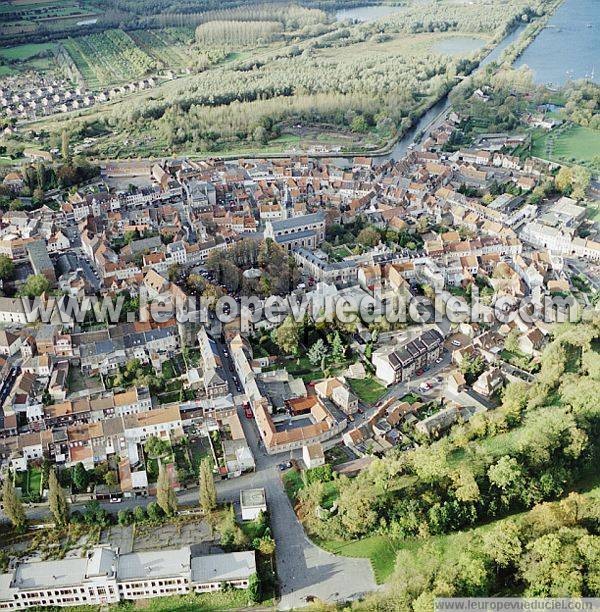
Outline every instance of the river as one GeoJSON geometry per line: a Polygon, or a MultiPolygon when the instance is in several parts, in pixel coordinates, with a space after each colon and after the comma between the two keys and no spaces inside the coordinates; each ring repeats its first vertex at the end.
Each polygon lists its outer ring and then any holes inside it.
{"type": "Polygon", "coordinates": [[[571,79],[592,78],[597,83],[600,69],[600,2],[596,0],[565,0],[550,19],[547,26],[529,46],[515,63],[517,67],[527,65],[534,71],[534,77],[537,83],[561,86],[571,79]]]}
{"type": "MultiPolygon", "coordinates": [[[[391,151],[387,156],[380,158],[382,162],[391,158],[398,159],[404,156],[408,150],[409,146],[413,143],[417,134],[427,129],[439,115],[446,111],[450,106],[448,95],[425,112],[413,127],[409,129],[395,145],[391,151]]],[[[517,40],[526,26],[524,25],[518,28],[505,37],[480,63],[480,66],[484,66],[493,61],[497,60],[508,46],[517,40]]]]}
{"type": "MultiPolygon", "coordinates": [[[[600,0],[565,0],[548,22],[547,26],[526,49],[514,65],[518,67],[526,64],[532,68],[536,82],[563,85],[568,79],[587,78],[593,77],[597,83],[600,66],[594,64],[600,60],[599,46],[600,34],[600,0]]],[[[392,158],[398,159],[405,155],[417,135],[427,129],[451,105],[447,96],[428,110],[417,122],[395,145],[388,156],[378,158],[382,161],[392,158]]],[[[385,7],[367,6],[338,12],[335,16],[362,21],[369,21],[399,11],[401,7],[385,7]],[[378,9],[385,9],[385,13],[380,14],[378,9]]],[[[498,59],[506,48],[519,38],[526,26],[522,25],[502,40],[482,61],[480,65],[484,66],[498,59]]]]}

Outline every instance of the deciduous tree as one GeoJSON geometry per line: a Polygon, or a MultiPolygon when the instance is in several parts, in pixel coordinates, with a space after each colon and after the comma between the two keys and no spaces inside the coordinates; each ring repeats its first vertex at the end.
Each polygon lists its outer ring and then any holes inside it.
{"type": "Polygon", "coordinates": [[[298,353],[299,345],[299,330],[298,325],[294,320],[292,316],[288,315],[281,325],[273,332],[273,340],[281,349],[285,353],[294,355],[298,353]]]}
{"type": "Polygon", "coordinates": [[[13,482],[13,476],[11,472],[7,472],[4,477],[2,501],[5,514],[8,517],[16,531],[22,531],[26,524],[26,515],[21,502],[17,495],[13,482]]]}
{"type": "Polygon", "coordinates": [[[55,525],[59,527],[66,525],[69,520],[69,507],[64,490],[60,485],[55,469],[51,469],[49,475],[49,487],[48,498],[50,511],[54,519],[55,525]]]}
{"type": "Polygon", "coordinates": [[[177,498],[169,480],[169,476],[167,470],[159,460],[159,473],[157,483],[157,503],[166,515],[170,517],[176,514],[177,510],[177,498]]]}
{"type": "Polygon", "coordinates": [[[206,515],[210,513],[217,507],[217,502],[216,489],[210,462],[208,459],[203,459],[200,464],[199,477],[199,497],[200,505],[206,515]]]}

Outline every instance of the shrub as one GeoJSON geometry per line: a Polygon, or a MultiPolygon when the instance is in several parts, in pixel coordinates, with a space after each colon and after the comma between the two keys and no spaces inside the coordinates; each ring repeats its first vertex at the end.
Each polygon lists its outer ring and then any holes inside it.
{"type": "Polygon", "coordinates": [[[118,513],[118,521],[119,525],[127,526],[132,523],[134,518],[133,514],[131,510],[120,510],[118,513]]]}
{"type": "Polygon", "coordinates": [[[155,502],[150,502],[147,507],[147,513],[149,518],[153,520],[160,520],[164,515],[164,513],[160,506],[155,502]]]}

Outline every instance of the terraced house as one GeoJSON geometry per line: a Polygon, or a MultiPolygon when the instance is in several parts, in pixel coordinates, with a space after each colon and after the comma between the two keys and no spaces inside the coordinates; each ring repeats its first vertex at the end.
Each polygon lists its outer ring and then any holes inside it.
{"type": "Polygon", "coordinates": [[[376,369],[377,377],[389,385],[407,380],[413,376],[417,370],[427,367],[440,357],[443,349],[443,336],[435,329],[430,329],[414,339],[399,346],[386,347],[375,352],[372,357],[372,362],[376,369]]]}

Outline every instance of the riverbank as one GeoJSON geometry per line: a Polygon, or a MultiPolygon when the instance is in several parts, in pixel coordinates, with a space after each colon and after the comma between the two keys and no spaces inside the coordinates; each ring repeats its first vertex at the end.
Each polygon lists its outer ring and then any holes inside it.
{"type": "MultiPolygon", "coordinates": [[[[338,141],[335,133],[312,134],[307,138],[295,129],[302,126],[291,125],[283,129],[282,135],[262,145],[253,146],[253,138],[242,139],[237,146],[230,147],[226,141],[222,143],[222,149],[198,152],[191,150],[194,145],[185,145],[186,150],[169,150],[168,141],[164,136],[157,137],[146,128],[136,126],[124,132],[109,133],[102,127],[119,108],[109,105],[90,114],[78,114],[72,120],[80,118],[93,128],[98,123],[99,135],[90,134],[91,138],[77,151],[97,163],[110,163],[116,160],[134,160],[151,162],[166,157],[184,156],[193,159],[204,159],[212,157],[227,159],[260,157],[277,159],[297,155],[309,155],[313,157],[342,159],[359,155],[383,160],[403,157],[412,144],[420,139],[421,135],[444,116],[444,112],[449,109],[449,95],[456,86],[458,81],[447,75],[436,86],[441,90],[434,98],[430,88],[417,107],[412,109],[408,117],[404,116],[400,128],[395,129],[391,126],[381,130],[373,128],[361,138],[347,129],[339,135],[338,141]],[[333,144],[346,140],[345,150],[333,144]]],[[[467,55],[479,64],[475,71],[501,58],[507,49],[516,43],[521,49],[526,46],[541,29],[520,25],[515,28],[513,23],[512,31],[506,27],[476,53],[467,55]],[[520,40],[525,29],[528,33],[524,41],[520,40]]],[[[27,127],[56,134],[60,132],[71,118],[64,116],[53,121],[39,120],[27,127]]],[[[425,46],[440,36],[452,41],[457,36],[447,33],[433,36],[424,34],[416,41],[425,46]]],[[[396,42],[387,43],[380,41],[376,44],[388,45],[388,53],[398,51],[396,42]]],[[[563,0],[557,0],[548,11],[554,10],[563,0]]],[[[366,53],[372,48],[366,43],[362,43],[366,53]]],[[[34,144],[21,140],[20,146],[34,144]]]]}
{"type": "MultiPolygon", "coordinates": [[[[412,144],[418,142],[422,134],[428,131],[445,117],[450,108],[449,97],[455,86],[450,87],[436,99],[431,99],[414,113],[412,124],[399,131],[387,142],[378,149],[361,149],[331,152],[285,151],[278,153],[265,154],[264,149],[249,151],[242,155],[238,153],[218,153],[219,158],[229,160],[241,157],[252,158],[283,159],[293,154],[300,155],[309,155],[315,158],[343,159],[358,156],[366,156],[383,161],[390,159],[398,159],[404,156],[412,144]]],[[[511,56],[513,46],[521,53],[532,43],[564,0],[555,0],[546,14],[530,25],[522,25],[505,32],[480,49],[476,57],[479,64],[471,74],[494,62],[500,64],[513,63],[511,56]]],[[[215,154],[190,154],[190,159],[204,159],[215,156],[215,154]]]]}

